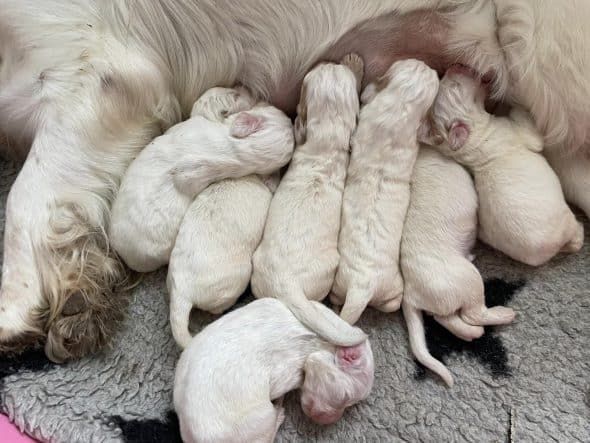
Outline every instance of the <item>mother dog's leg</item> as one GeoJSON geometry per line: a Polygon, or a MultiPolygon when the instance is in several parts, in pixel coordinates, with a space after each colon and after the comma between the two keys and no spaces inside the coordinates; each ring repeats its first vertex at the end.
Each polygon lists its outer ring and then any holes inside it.
{"type": "MultiPolygon", "coordinates": [[[[40,49],[28,55],[17,75],[4,80],[0,101],[3,123],[31,133],[32,144],[28,157],[11,190],[7,202],[2,285],[0,292],[0,350],[17,351],[30,342],[40,341],[47,333],[46,352],[52,360],[59,361],[93,352],[106,342],[122,313],[120,299],[112,293],[126,274],[117,258],[109,249],[105,234],[110,204],[124,171],[137,152],[163,128],[179,119],[179,106],[164,84],[158,71],[145,59],[103,37],[100,46],[88,43],[88,50],[67,40],[70,51],[50,57],[40,49]]],[[[93,37],[82,34],[77,36],[80,40],[93,37]]]]}
{"type": "Polygon", "coordinates": [[[531,112],[539,128],[544,134],[547,148],[574,151],[585,145],[590,149],[590,75],[590,32],[587,23],[590,12],[590,2],[583,0],[571,0],[563,3],[550,0],[493,0],[497,10],[498,37],[504,52],[511,82],[508,100],[521,104],[531,112]]]}
{"type": "Polygon", "coordinates": [[[590,75],[590,32],[587,25],[587,19],[590,15],[590,2],[583,0],[573,0],[566,2],[557,2],[550,0],[494,0],[497,10],[499,39],[504,51],[511,81],[510,100],[520,103],[530,110],[539,128],[545,136],[545,154],[559,177],[567,200],[581,208],[590,217],[590,75]]]}
{"type": "Polygon", "coordinates": [[[555,171],[559,178],[567,201],[583,210],[588,218],[590,218],[590,145],[573,153],[563,149],[548,149],[544,154],[555,171]]]}

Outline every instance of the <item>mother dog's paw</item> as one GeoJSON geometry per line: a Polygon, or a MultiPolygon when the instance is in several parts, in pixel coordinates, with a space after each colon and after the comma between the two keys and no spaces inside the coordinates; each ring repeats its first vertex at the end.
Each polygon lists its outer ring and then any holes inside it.
{"type": "Polygon", "coordinates": [[[66,300],[61,311],[49,325],[45,350],[47,357],[56,363],[60,363],[95,353],[107,345],[110,338],[114,335],[123,319],[127,298],[125,294],[108,291],[89,295],[81,292],[74,293],[66,300]]]}

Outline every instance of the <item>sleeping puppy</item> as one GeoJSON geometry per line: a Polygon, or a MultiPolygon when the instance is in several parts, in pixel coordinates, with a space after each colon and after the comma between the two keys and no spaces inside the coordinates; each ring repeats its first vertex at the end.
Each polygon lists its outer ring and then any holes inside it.
{"type": "MultiPolygon", "coordinates": [[[[332,346],[301,324],[284,304],[275,299],[265,298],[251,303],[224,316],[203,329],[183,352],[177,365],[174,386],[174,406],[179,419],[182,440],[187,443],[207,442],[212,443],[272,442],[284,418],[283,407],[272,403],[291,390],[301,388],[301,403],[305,414],[320,424],[331,424],[339,419],[346,408],[368,397],[372,387],[374,375],[373,355],[368,340],[355,347],[341,348],[332,346]]],[[[310,301],[327,316],[339,320],[336,314],[320,303],[310,301]]]]}
{"type": "Polygon", "coordinates": [[[429,148],[421,148],[414,170],[411,186],[411,198],[404,226],[401,244],[400,263],[405,285],[402,306],[409,333],[410,345],[413,353],[420,362],[443,378],[447,385],[452,386],[454,378],[443,364],[430,355],[426,345],[422,311],[429,313],[442,325],[461,338],[469,341],[482,335],[484,325],[508,324],[515,318],[512,309],[503,307],[486,308],[484,298],[484,285],[480,274],[469,258],[477,236],[477,195],[471,177],[458,163],[429,148]]]}
{"type": "Polygon", "coordinates": [[[229,90],[217,87],[215,92],[207,93],[194,105],[190,119],[174,126],[147,146],[133,162],[125,175],[118,195],[113,206],[110,233],[110,243],[131,269],[141,272],[149,272],[167,264],[183,217],[196,196],[211,183],[227,178],[236,178],[255,173],[270,174],[288,162],[294,145],[291,122],[281,111],[264,103],[255,104],[252,108],[252,100],[244,90],[229,90]],[[235,112],[250,107],[249,111],[235,112]]]}
{"type": "Polygon", "coordinates": [[[584,238],[583,225],[577,220],[565,201],[559,179],[541,154],[543,141],[529,116],[518,108],[514,108],[508,118],[496,117],[487,113],[484,107],[485,91],[480,81],[476,80],[468,68],[456,66],[447,71],[441,83],[439,94],[433,108],[430,132],[426,139],[439,150],[467,167],[473,174],[479,198],[479,236],[481,240],[516,260],[532,266],[541,266],[559,252],[576,252],[582,247],[584,238]]]}
{"type": "Polygon", "coordinates": [[[233,305],[247,287],[252,273],[252,255],[261,240],[272,195],[279,181],[279,173],[264,177],[253,175],[237,179],[227,179],[211,185],[200,194],[191,205],[183,219],[171,256],[168,271],[167,285],[170,296],[170,322],[174,338],[181,348],[185,348],[192,338],[188,329],[190,310],[195,307],[218,315],[233,305]]]}
{"type": "Polygon", "coordinates": [[[359,90],[363,72],[363,62],[357,55],[346,55],[340,64],[325,63],[317,66],[305,76],[295,127],[297,145],[290,166],[281,181],[271,203],[262,241],[253,258],[252,292],[257,297],[277,297],[286,303],[301,322],[327,341],[335,345],[352,346],[360,343],[367,338],[358,328],[353,328],[344,321],[327,318],[307,299],[320,300],[327,296],[331,288],[338,263],[337,243],[344,185],[349,154],[350,138],[355,128],[359,107],[359,90]]]}
{"type": "Polygon", "coordinates": [[[387,313],[399,309],[403,292],[403,280],[398,267],[399,249],[403,225],[409,201],[411,175],[418,150],[417,132],[436,95],[438,87],[438,77],[435,71],[422,62],[415,60],[405,60],[393,64],[378,84],[369,85],[363,93],[362,100],[365,104],[361,111],[358,127],[352,139],[352,151],[344,195],[342,215],[342,227],[338,241],[338,250],[341,256],[334,284],[332,301],[343,306],[340,317],[354,325],[368,304],[387,313]]]}

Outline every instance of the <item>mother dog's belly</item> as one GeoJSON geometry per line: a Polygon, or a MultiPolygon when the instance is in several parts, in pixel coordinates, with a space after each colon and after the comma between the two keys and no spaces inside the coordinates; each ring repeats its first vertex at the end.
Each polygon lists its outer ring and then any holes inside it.
{"type": "MultiPolygon", "coordinates": [[[[457,60],[444,51],[449,32],[449,24],[441,15],[428,11],[422,10],[400,15],[394,12],[372,19],[365,20],[348,31],[325,51],[317,54],[316,62],[328,61],[337,62],[345,55],[352,52],[359,54],[365,62],[365,75],[363,79],[363,86],[385,73],[391,64],[398,60],[413,58],[422,60],[440,72],[457,60]]],[[[297,103],[302,80],[288,72],[284,72],[280,83],[271,92],[271,100],[277,106],[289,112],[293,112],[297,103]]]]}

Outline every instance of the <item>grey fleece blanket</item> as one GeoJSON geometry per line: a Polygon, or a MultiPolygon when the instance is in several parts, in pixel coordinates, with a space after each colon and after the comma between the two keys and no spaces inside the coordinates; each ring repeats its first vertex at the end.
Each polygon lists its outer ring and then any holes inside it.
{"type": "MultiPolygon", "coordinates": [[[[338,424],[326,427],[316,426],[301,413],[296,392],[290,394],[287,403],[287,418],[278,435],[278,442],[375,442],[379,441],[562,442],[590,442],[590,246],[586,246],[580,254],[558,258],[540,269],[527,268],[483,247],[478,248],[476,263],[486,279],[486,296],[489,305],[506,303],[518,312],[514,325],[488,329],[482,338],[472,343],[462,343],[432,323],[428,322],[428,343],[433,354],[446,362],[457,381],[452,390],[415,364],[408,350],[406,331],[400,313],[386,315],[369,309],[359,323],[371,336],[376,362],[376,378],[374,391],[368,400],[349,410],[338,424]]],[[[124,327],[113,342],[111,348],[96,356],[60,366],[48,362],[40,351],[31,352],[14,361],[0,360],[0,408],[25,432],[42,441],[72,443],[81,442],[173,442],[180,440],[176,418],[172,409],[173,373],[179,353],[169,331],[164,269],[146,277],[134,291],[124,327]]],[[[17,171],[10,163],[0,162],[0,217],[3,224],[6,195],[17,171]]],[[[196,331],[212,320],[213,316],[197,314],[193,323],[196,331]]],[[[239,303],[250,301],[247,294],[239,303]]]]}

